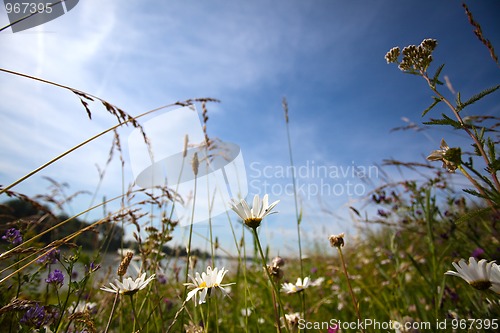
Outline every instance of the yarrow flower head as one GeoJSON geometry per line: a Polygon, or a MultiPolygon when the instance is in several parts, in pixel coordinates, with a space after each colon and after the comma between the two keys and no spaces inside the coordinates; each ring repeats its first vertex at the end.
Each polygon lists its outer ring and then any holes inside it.
{"type": "Polygon", "coordinates": [[[233,199],[230,204],[233,211],[235,211],[248,227],[255,229],[259,226],[263,218],[275,212],[272,212],[272,209],[278,204],[280,200],[278,200],[270,204],[268,200],[268,194],[265,194],[261,201],[258,195],[254,196],[252,209],[248,205],[244,199],[239,201],[233,199]]]}
{"type": "Polygon", "coordinates": [[[197,271],[194,278],[190,274],[189,277],[192,282],[190,283],[185,283],[184,285],[192,289],[187,295],[186,302],[193,298],[195,305],[205,303],[205,300],[208,293],[209,297],[214,291],[219,290],[224,296],[228,296],[228,291],[224,288],[235,283],[223,284],[222,285],[222,281],[225,275],[228,271],[223,268],[219,270],[216,266],[213,270],[210,266],[208,266],[206,272],[202,272],[201,276],[197,271]],[[199,300],[198,299],[198,293],[200,293],[199,300]]]}
{"type": "Polygon", "coordinates": [[[416,73],[425,72],[432,61],[432,53],[437,45],[437,41],[434,39],[424,39],[419,46],[411,45],[405,47],[401,52],[399,47],[393,47],[385,56],[387,63],[399,63],[399,69],[405,72],[416,73]],[[403,57],[400,63],[398,59],[402,52],[403,57]]]}
{"type": "Polygon", "coordinates": [[[49,275],[45,282],[49,284],[53,284],[57,287],[62,286],[62,285],[64,281],[64,276],[62,272],[59,270],[57,269],[52,272],[49,275]]]}
{"type": "Polygon", "coordinates": [[[23,241],[22,235],[21,234],[19,230],[15,228],[11,228],[7,230],[4,236],[2,236],[2,239],[5,240],[13,245],[17,245],[22,243],[23,241]]]}
{"type": "Polygon", "coordinates": [[[300,277],[297,280],[296,284],[290,283],[283,283],[282,285],[283,291],[289,294],[297,293],[302,291],[306,289],[310,285],[310,281],[309,277],[305,277],[303,281],[300,277]]]}
{"type": "Polygon", "coordinates": [[[463,279],[473,287],[479,290],[485,290],[489,289],[500,295],[500,266],[492,262],[488,262],[484,259],[481,259],[478,263],[474,257],[469,257],[469,263],[467,264],[465,260],[461,259],[458,264],[454,262],[452,263],[456,270],[457,271],[447,271],[445,274],[459,277],[463,279]]]}
{"type": "Polygon", "coordinates": [[[150,277],[146,279],[146,272],[141,275],[134,280],[130,277],[123,279],[123,283],[116,279],[115,280],[115,284],[110,283],[111,288],[107,287],[101,287],[100,289],[107,292],[123,294],[124,295],[133,295],[138,291],[143,289],[155,278],[155,274],[151,275],[150,277]]]}
{"type": "Polygon", "coordinates": [[[436,150],[432,152],[427,158],[427,160],[432,161],[442,161],[443,163],[442,167],[447,169],[450,172],[454,173],[455,171],[461,163],[461,148],[450,148],[443,138],[441,141],[440,150],[436,150]]]}
{"type": "Polygon", "coordinates": [[[390,63],[394,63],[398,61],[398,58],[400,54],[400,48],[398,47],[393,47],[385,56],[385,58],[388,64],[390,63]]]}

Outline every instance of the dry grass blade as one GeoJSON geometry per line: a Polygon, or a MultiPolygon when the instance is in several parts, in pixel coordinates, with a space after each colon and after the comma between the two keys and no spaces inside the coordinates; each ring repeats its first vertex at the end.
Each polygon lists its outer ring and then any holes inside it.
{"type": "Polygon", "coordinates": [[[498,58],[494,50],[494,48],[492,44],[489,40],[484,37],[480,24],[474,20],[473,16],[468,7],[464,2],[462,5],[464,8],[470,23],[475,29],[474,28],[474,33],[482,43],[486,46],[490,53],[490,55],[497,65],[499,65],[498,58]]]}

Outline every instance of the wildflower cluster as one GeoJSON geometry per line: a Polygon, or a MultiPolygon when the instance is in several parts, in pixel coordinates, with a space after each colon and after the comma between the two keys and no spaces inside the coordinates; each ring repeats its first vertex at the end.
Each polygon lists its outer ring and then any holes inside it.
{"type": "Polygon", "coordinates": [[[52,248],[41,257],[37,260],[38,263],[44,265],[51,265],[56,263],[60,258],[60,250],[58,249],[52,248]]]}
{"type": "Polygon", "coordinates": [[[434,39],[424,39],[419,46],[413,45],[406,46],[401,53],[399,47],[392,48],[385,56],[387,63],[399,63],[399,69],[405,72],[416,73],[422,73],[426,71],[432,61],[432,53],[437,45],[437,41],[434,39]],[[403,57],[400,63],[399,61],[399,57],[402,52],[403,57]]]}
{"type": "Polygon", "coordinates": [[[62,272],[59,270],[57,269],[52,272],[49,275],[45,282],[49,284],[52,284],[57,287],[63,286],[62,285],[64,281],[64,276],[62,272]]]}
{"type": "Polygon", "coordinates": [[[2,236],[2,239],[10,243],[15,246],[16,245],[21,244],[23,241],[22,236],[19,230],[15,228],[11,228],[7,230],[4,236],[2,236]]]}
{"type": "Polygon", "coordinates": [[[44,325],[48,323],[49,319],[48,313],[45,310],[44,306],[42,306],[36,303],[26,311],[24,315],[21,319],[20,322],[25,325],[29,327],[37,328],[37,329],[44,325]]]}

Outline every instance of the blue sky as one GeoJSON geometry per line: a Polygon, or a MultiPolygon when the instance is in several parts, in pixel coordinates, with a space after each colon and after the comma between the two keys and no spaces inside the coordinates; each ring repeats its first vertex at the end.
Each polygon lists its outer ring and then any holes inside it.
{"type": "MultiPolygon", "coordinates": [[[[439,44],[434,54],[434,65],[446,63],[443,74],[448,76],[455,90],[467,97],[499,82],[499,69],[473,33],[460,1],[340,1],[336,0],[252,1],[176,0],[147,2],[82,0],[72,11],[48,23],[22,32],[14,33],[8,29],[0,33],[0,67],[36,76],[76,88],[101,97],[134,115],[163,105],[190,98],[211,97],[219,99],[221,104],[209,104],[208,134],[238,144],[244,157],[251,194],[264,191],[257,187],[267,180],[281,190],[292,180],[288,177],[262,177],[264,168],[275,172],[289,165],[288,145],[281,101],[286,96],[289,105],[291,138],[295,165],[312,169],[311,165],[346,169],[354,165],[369,168],[388,158],[410,161],[420,160],[437,147],[443,136],[451,146],[464,142],[464,137],[443,129],[420,132],[390,132],[391,128],[404,125],[403,116],[416,124],[422,121],[420,114],[431,102],[430,93],[422,79],[401,73],[396,66],[385,64],[384,55],[392,47],[419,43],[425,38],[436,38],[439,44]]],[[[115,120],[96,103],[91,105],[93,120],[89,121],[78,99],[67,91],[0,72],[0,120],[3,126],[0,138],[0,184],[6,185],[90,136],[112,126],[115,120]]],[[[41,176],[48,176],[71,185],[71,190],[95,190],[97,182],[96,164],[103,166],[106,161],[112,137],[106,136],[81,149],[17,186],[14,190],[32,195],[45,192],[49,184],[41,176]]],[[[316,195],[304,192],[300,200],[304,210],[304,239],[311,241],[318,234],[336,233],[351,229],[348,213],[348,203],[362,205],[360,197],[334,194],[316,195]]],[[[287,194],[272,196],[272,200],[280,199],[279,214],[271,216],[261,231],[275,251],[293,251],[296,237],[293,197],[287,194]]],[[[481,0],[467,3],[494,46],[500,47],[500,2],[481,0]]],[[[96,198],[117,196],[122,191],[122,171],[116,158],[109,168],[96,198]]],[[[498,93],[470,110],[471,114],[500,114],[498,93]]],[[[298,180],[305,184],[324,182],[331,184],[361,183],[355,177],[346,176],[333,180],[315,176],[298,180]]],[[[222,220],[216,231],[226,248],[231,248],[231,238],[222,220]]],[[[89,195],[80,197],[67,211],[76,213],[90,204],[89,195]]],[[[126,187],[135,180],[128,164],[123,174],[126,187]]],[[[9,24],[3,9],[0,13],[0,26],[9,24]]],[[[131,133],[130,127],[119,131],[124,139],[131,133]]],[[[206,234],[201,225],[198,232],[206,234]]]]}

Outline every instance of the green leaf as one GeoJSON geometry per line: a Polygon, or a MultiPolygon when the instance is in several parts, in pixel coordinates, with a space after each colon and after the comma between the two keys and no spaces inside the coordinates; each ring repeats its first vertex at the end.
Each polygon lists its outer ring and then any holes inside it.
{"type": "Polygon", "coordinates": [[[463,104],[461,100],[461,96],[460,92],[457,92],[456,103],[456,108],[457,112],[460,112],[463,108],[463,104]]]}
{"type": "Polygon", "coordinates": [[[440,102],[443,100],[440,98],[436,98],[438,97],[433,96],[434,101],[433,102],[428,108],[423,111],[422,116],[422,117],[426,115],[432,108],[440,102]]]}
{"type": "Polygon", "coordinates": [[[489,94],[494,92],[500,88],[500,84],[493,87],[484,90],[478,94],[477,94],[473,96],[468,100],[464,102],[459,105],[457,105],[457,112],[461,111],[461,110],[469,105],[470,105],[481,99],[489,94]]]}
{"type": "Polygon", "coordinates": [[[450,125],[457,129],[461,129],[462,127],[461,123],[450,118],[444,114],[442,114],[443,118],[444,119],[432,119],[428,122],[424,122],[424,124],[429,125],[450,125]]]}
{"type": "Polygon", "coordinates": [[[432,83],[435,88],[436,84],[442,85],[443,84],[440,80],[439,82],[439,76],[441,72],[444,67],[444,64],[443,64],[439,66],[435,74],[431,80],[432,83]]]}
{"type": "Polygon", "coordinates": [[[484,196],[478,192],[472,189],[463,189],[463,191],[469,194],[480,198],[484,198],[484,196]]]}
{"type": "Polygon", "coordinates": [[[455,219],[455,224],[459,224],[467,221],[473,218],[481,217],[486,215],[491,212],[491,207],[485,207],[468,212],[463,215],[461,215],[456,221],[455,219]]]}
{"type": "MultiPolygon", "coordinates": [[[[491,163],[495,163],[496,157],[496,151],[495,142],[489,137],[488,136],[486,144],[488,149],[488,156],[491,161],[495,161],[491,163]]],[[[497,168],[496,170],[498,170],[497,168]]]]}
{"type": "Polygon", "coordinates": [[[497,158],[497,159],[490,163],[488,167],[488,171],[491,173],[494,173],[500,170],[500,158],[497,158]]]}

